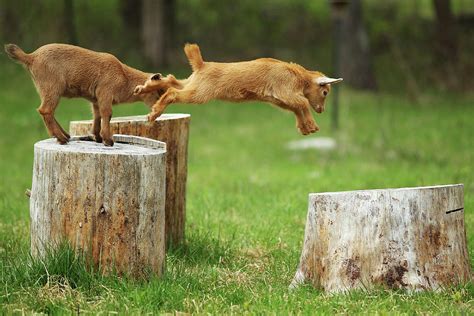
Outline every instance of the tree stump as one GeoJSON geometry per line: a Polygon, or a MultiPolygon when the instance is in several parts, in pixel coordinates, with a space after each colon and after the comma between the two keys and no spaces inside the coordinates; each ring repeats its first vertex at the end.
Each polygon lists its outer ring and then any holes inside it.
{"type": "MultiPolygon", "coordinates": [[[[171,244],[176,245],[184,241],[185,224],[186,191],[187,169],[187,158],[190,115],[186,114],[163,114],[153,123],[148,122],[146,116],[117,117],[112,119],[110,124],[112,133],[141,136],[161,141],[167,143],[166,194],[166,203],[165,207],[166,219],[165,232],[167,245],[171,244]]],[[[70,123],[70,131],[71,135],[86,135],[91,133],[92,125],[92,121],[74,121],[70,123]]]]}
{"type": "Polygon", "coordinates": [[[112,270],[134,276],[138,276],[147,271],[151,271],[158,275],[162,274],[165,261],[164,209],[165,203],[165,162],[166,148],[164,143],[144,138],[124,135],[114,135],[115,146],[111,147],[74,137],[68,145],[60,145],[53,139],[44,140],[36,143],[34,147],[34,157],[33,180],[30,201],[31,233],[31,250],[33,256],[43,256],[50,250],[66,240],[79,253],[83,253],[90,257],[95,265],[105,273],[112,270]]]}
{"type": "Polygon", "coordinates": [[[464,223],[463,184],[426,187],[310,194],[304,243],[299,266],[291,286],[294,287],[307,280],[317,287],[329,292],[338,292],[359,288],[367,289],[376,286],[414,290],[435,289],[471,280],[470,262],[467,250],[464,223]]]}

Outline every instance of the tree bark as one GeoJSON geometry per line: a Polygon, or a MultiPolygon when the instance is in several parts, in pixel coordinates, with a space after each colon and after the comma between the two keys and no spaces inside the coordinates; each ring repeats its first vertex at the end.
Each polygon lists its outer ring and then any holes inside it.
{"type": "Polygon", "coordinates": [[[12,1],[3,1],[0,7],[0,27],[1,25],[0,31],[4,41],[11,42],[21,42],[22,38],[23,38],[20,30],[21,14],[18,10],[15,9],[15,3],[12,1]]]}
{"type": "Polygon", "coordinates": [[[120,0],[119,5],[120,12],[122,19],[124,25],[129,33],[139,33],[140,31],[142,15],[142,11],[143,1],[141,0],[120,0]]]}
{"type": "Polygon", "coordinates": [[[158,275],[162,274],[165,261],[164,211],[165,197],[165,157],[166,151],[164,143],[143,138],[121,135],[114,135],[115,146],[110,148],[97,143],[76,138],[66,145],[59,145],[53,138],[35,143],[33,179],[30,201],[31,233],[31,250],[33,256],[43,256],[51,249],[66,241],[79,253],[83,253],[90,257],[95,266],[105,273],[115,271],[133,276],[141,276],[149,270],[158,275]]]}
{"type": "Polygon", "coordinates": [[[175,4],[174,0],[143,0],[142,11],[142,37],[145,55],[151,62],[154,67],[161,67],[169,65],[169,51],[171,50],[174,37],[175,11],[175,4]]]}
{"type": "Polygon", "coordinates": [[[377,286],[415,290],[437,289],[454,284],[471,281],[471,275],[464,223],[463,184],[428,187],[310,194],[304,244],[299,266],[292,284],[293,287],[305,281],[309,281],[315,286],[329,292],[339,292],[357,288],[365,289],[377,286]]]}
{"type": "MultiPolygon", "coordinates": [[[[166,174],[166,224],[165,228],[166,240],[167,245],[177,245],[184,241],[185,228],[186,200],[187,160],[190,115],[186,114],[162,114],[153,124],[149,124],[145,116],[120,117],[112,119],[110,125],[112,133],[141,136],[161,141],[167,143],[166,174]]],[[[70,125],[70,131],[71,135],[89,135],[92,127],[92,121],[73,121],[70,125]]]]}
{"type": "Polygon", "coordinates": [[[340,73],[346,82],[355,88],[362,89],[373,90],[377,88],[376,80],[374,71],[369,39],[363,19],[362,10],[362,5],[361,0],[351,0],[345,13],[338,13],[334,12],[334,27],[337,27],[338,19],[340,19],[341,27],[340,44],[339,42],[340,52],[340,73]]]}
{"type": "Polygon", "coordinates": [[[78,45],[77,34],[75,24],[75,20],[74,1],[72,0],[64,0],[64,8],[63,19],[68,43],[74,45],[78,45]]]}
{"type": "Polygon", "coordinates": [[[436,29],[437,49],[439,57],[444,61],[448,61],[454,64],[457,60],[458,52],[457,32],[455,23],[456,22],[452,12],[451,4],[451,0],[433,0],[433,5],[435,10],[436,20],[436,29]]]}

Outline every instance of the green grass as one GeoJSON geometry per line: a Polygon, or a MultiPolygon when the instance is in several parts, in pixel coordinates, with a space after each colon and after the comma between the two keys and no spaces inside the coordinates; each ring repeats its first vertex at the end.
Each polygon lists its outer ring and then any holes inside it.
{"type": "MultiPolygon", "coordinates": [[[[465,183],[465,216],[471,264],[474,260],[474,118],[473,95],[421,95],[420,104],[412,104],[402,96],[382,94],[366,94],[343,90],[339,132],[332,132],[330,126],[330,103],[326,113],[316,118],[321,128],[319,135],[334,137],[338,143],[337,150],[326,152],[314,151],[291,151],[286,148],[286,142],[305,138],[297,134],[293,116],[263,104],[231,104],[216,102],[201,106],[171,106],[167,112],[191,112],[192,118],[189,151],[186,245],[168,252],[166,274],[162,280],[135,281],[115,276],[104,277],[87,269],[83,261],[65,247],[44,262],[31,259],[29,255],[29,206],[23,191],[31,186],[33,143],[47,137],[43,124],[35,109],[40,101],[26,72],[15,64],[0,64],[0,176],[0,309],[4,312],[32,312],[55,313],[97,312],[144,313],[148,312],[241,313],[327,313],[473,313],[474,286],[469,284],[435,293],[428,292],[411,295],[400,291],[375,290],[368,293],[356,292],[346,295],[329,296],[308,286],[289,293],[288,286],[297,267],[303,239],[308,193],[313,192],[458,183],[465,183]]],[[[90,111],[84,100],[64,100],[58,110],[58,118],[65,128],[70,120],[90,119],[90,111]]],[[[144,114],[148,111],[143,104],[116,106],[114,116],[144,114]]]]}

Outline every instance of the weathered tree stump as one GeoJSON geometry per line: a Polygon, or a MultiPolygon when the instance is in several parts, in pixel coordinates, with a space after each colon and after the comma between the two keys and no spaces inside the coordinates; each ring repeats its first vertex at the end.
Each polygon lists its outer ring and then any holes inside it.
{"type": "Polygon", "coordinates": [[[329,292],[338,292],[358,288],[366,289],[376,286],[413,290],[434,289],[471,280],[470,264],[467,250],[464,223],[463,185],[448,185],[428,187],[310,194],[304,243],[299,266],[291,286],[307,281],[317,287],[329,292]]]}
{"type": "Polygon", "coordinates": [[[165,251],[165,211],[165,179],[166,165],[165,161],[166,149],[164,143],[144,138],[124,135],[114,135],[115,146],[109,147],[90,141],[74,138],[66,145],[60,145],[53,139],[37,142],[34,147],[34,157],[33,180],[30,201],[31,233],[31,250],[33,256],[43,256],[50,250],[67,240],[78,253],[87,254],[95,265],[105,272],[112,270],[137,277],[148,270],[161,275],[164,267],[165,251]]]}
{"type": "MultiPolygon", "coordinates": [[[[163,114],[153,123],[148,122],[146,116],[141,116],[121,117],[113,118],[110,125],[112,133],[141,136],[161,141],[167,143],[167,154],[166,203],[165,207],[166,219],[166,223],[165,232],[167,245],[172,244],[176,245],[184,241],[185,221],[186,193],[187,165],[187,157],[190,115],[186,114],[163,114]]],[[[71,135],[86,135],[91,133],[92,125],[92,121],[74,121],[70,123],[70,131],[71,135]]]]}

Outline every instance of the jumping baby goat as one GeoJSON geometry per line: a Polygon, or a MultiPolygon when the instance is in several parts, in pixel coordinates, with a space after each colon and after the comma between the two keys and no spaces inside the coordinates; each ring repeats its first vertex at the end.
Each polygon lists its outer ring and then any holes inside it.
{"type": "Polygon", "coordinates": [[[255,100],[269,102],[292,112],[296,115],[297,127],[304,136],[319,130],[310,112],[311,107],[318,113],[322,113],[325,108],[325,100],[331,88],[331,84],[341,82],[343,78],[335,79],[329,78],[317,71],[310,71],[297,64],[285,62],[269,58],[263,58],[250,61],[230,63],[204,62],[201,55],[199,47],[195,44],[186,44],[184,50],[193,71],[189,78],[182,80],[178,80],[172,75],[162,78],[158,76],[153,76],[146,81],[144,85],[137,86],[135,90],[136,94],[148,93],[152,91],[160,91],[164,93],[154,106],[148,117],[149,121],[153,121],[162,114],[166,107],[172,103],[192,103],[199,104],[215,99],[237,102],[255,100]]]}
{"type": "MultiPolygon", "coordinates": [[[[142,101],[150,107],[160,98],[159,90],[138,96],[133,93],[135,87],[145,81],[151,75],[130,67],[122,63],[114,56],[110,54],[96,52],[76,46],[61,44],[49,44],[41,47],[31,54],[27,54],[20,48],[13,44],[6,44],[5,50],[9,57],[22,63],[30,72],[35,85],[41,99],[41,104],[38,110],[50,135],[56,137],[61,144],[66,144],[70,136],[59,124],[54,117],[54,113],[61,97],[82,97],[91,101],[94,118],[92,132],[97,143],[103,141],[106,146],[113,146],[109,124],[112,114],[112,105],[120,103],[127,103],[142,101]]],[[[152,77],[157,79],[158,74],[152,77]]]]}

